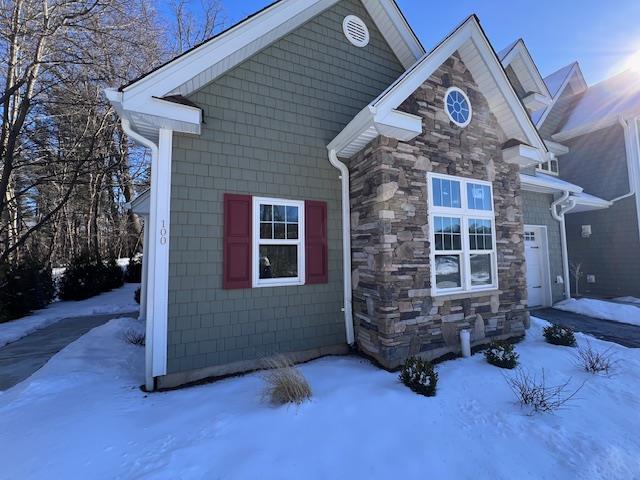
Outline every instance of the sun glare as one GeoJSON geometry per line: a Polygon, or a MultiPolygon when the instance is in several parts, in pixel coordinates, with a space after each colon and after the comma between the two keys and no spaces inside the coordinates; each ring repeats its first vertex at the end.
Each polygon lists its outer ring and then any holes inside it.
{"type": "Polygon", "coordinates": [[[625,69],[629,69],[633,70],[637,72],[640,72],[640,49],[639,49],[628,58],[626,62],[625,69]]]}

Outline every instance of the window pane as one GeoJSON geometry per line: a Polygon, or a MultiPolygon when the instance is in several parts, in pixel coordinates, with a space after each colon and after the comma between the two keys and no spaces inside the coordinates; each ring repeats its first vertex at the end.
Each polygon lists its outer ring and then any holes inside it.
{"type": "Polygon", "coordinates": [[[298,247],[294,245],[263,245],[259,247],[259,279],[278,278],[293,278],[298,276],[298,267],[297,263],[298,253],[298,247]]]}
{"type": "Polygon", "coordinates": [[[444,248],[444,236],[441,234],[436,234],[435,237],[435,249],[438,250],[443,250],[444,248]]]}
{"type": "Polygon", "coordinates": [[[261,223],[260,226],[260,238],[263,239],[271,239],[273,238],[272,225],[271,223],[261,223]]]}
{"type": "Polygon", "coordinates": [[[471,286],[492,285],[491,260],[491,254],[471,254],[470,257],[471,281],[471,286]]]}
{"type": "Polygon", "coordinates": [[[471,250],[491,250],[493,247],[493,241],[491,221],[483,219],[469,219],[469,241],[471,250]]]}
{"type": "Polygon", "coordinates": [[[260,220],[263,221],[272,221],[272,206],[270,205],[260,205],[260,220]]]}
{"type": "Polygon", "coordinates": [[[278,221],[283,222],[285,221],[285,215],[286,207],[281,205],[276,205],[275,204],[273,213],[274,215],[274,221],[278,221]]]}
{"type": "Polygon", "coordinates": [[[451,217],[434,217],[435,249],[440,251],[445,250],[461,250],[462,246],[461,233],[461,221],[459,218],[451,217]]]}
{"type": "Polygon", "coordinates": [[[452,250],[461,250],[461,235],[453,235],[452,238],[453,241],[452,246],[452,250]]]}
{"type": "Polygon", "coordinates": [[[441,289],[450,288],[458,288],[461,286],[460,263],[460,255],[436,255],[435,260],[436,287],[441,289]]]}
{"type": "Polygon", "coordinates": [[[287,224],[287,238],[290,239],[298,239],[298,224],[287,224]]]}
{"type": "Polygon", "coordinates": [[[284,239],[286,238],[285,229],[285,224],[283,223],[274,223],[274,239],[284,239]]]}
{"type": "Polygon", "coordinates": [[[432,179],[433,191],[433,205],[437,206],[459,208],[461,207],[460,182],[453,180],[435,178],[432,179]]]}
{"type": "Polygon", "coordinates": [[[467,194],[468,208],[479,210],[492,210],[492,206],[490,188],[485,185],[471,183],[467,183],[467,194]]]}
{"type": "Polygon", "coordinates": [[[286,221],[289,223],[297,223],[298,221],[298,207],[292,206],[287,206],[286,209],[286,221]]]}
{"type": "Polygon", "coordinates": [[[556,160],[552,160],[549,162],[550,170],[550,171],[554,173],[558,173],[558,161],[556,160]]]}

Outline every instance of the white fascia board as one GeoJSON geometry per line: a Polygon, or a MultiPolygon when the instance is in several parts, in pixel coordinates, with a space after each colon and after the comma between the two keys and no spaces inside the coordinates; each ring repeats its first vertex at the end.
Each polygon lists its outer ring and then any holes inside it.
{"type": "MultiPolygon", "coordinates": [[[[591,210],[604,209],[610,207],[613,203],[604,199],[582,192],[579,193],[573,194],[569,197],[575,201],[575,205],[582,207],[576,211],[587,211],[591,210]]],[[[572,213],[576,209],[571,209],[568,213],[572,213]]]]}
{"type": "Polygon", "coordinates": [[[291,22],[290,30],[299,26],[290,20],[301,14],[300,21],[302,23],[321,11],[332,6],[338,0],[282,0],[209,41],[166,64],[123,90],[125,100],[130,100],[132,107],[149,96],[156,96],[161,97],[194,77],[210,66],[222,61],[241,48],[258,40],[268,32],[277,28],[287,22],[291,22]]]}
{"type": "Polygon", "coordinates": [[[576,74],[578,81],[583,89],[588,88],[586,82],[579,66],[578,62],[575,62],[565,78],[562,83],[556,94],[552,99],[551,103],[545,110],[540,118],[536,124],[536,127],[539,128],[542,126],[548,115],[557,101],[561,96],[564,90],[570,82],[574,74],[576,74]]]}
{"type": "Polygon", "coordinates": [[[564,141],[608,127],[618,123],[621,117],[626,121],[630,120],[640,115],[640,108],[636,111],[631,111],[624,114],[616,113],[603,117],[597,121],[588,123],[567,131],[562,131],[552,135],[552,139],[558,141],[564,141]]]}
{"type": "Polygon", "coordinates": [[[520,176],[521,183],[523,190],[532,191],[543,193],[556,193],[568,191],[568,192],[576,194],[580,193],[584,190],[577,185],[548,176],[539,174],[533,175],[525,174],[521,173],[520,176]]]}
{"type": "Polygon", "coordinates": [[[374,125],[377,131],[382,135],[402,141],[408,141],[414,138],[418,135],[422,133],[422,117],[396,110],[394,110],[382,118],[379,114],[374,115],[374,125]]]}
{"type": "Polygon", "coordinates": [[[373,118],[376,110],[370,107],[366,107],[358,113],[347,125],[327,146],[328,151],[334,150],[339,155],[341,151],[353,141],[358,138],[359,135],[373,125],[373,118]]]}
{"type": "Polygon", "coordinates": [[[543,162],[547,159],[545,157],[539,149],[528,145],[520,144],[502,150],[503,159],[506,163],[515,164],[523,168],[533,166],[543,162]]]}
{"type": "Polygon", "coordinates": [[[529,74],[538,87],[540,94],[548,99],[550,103],[552,97],[544,80],[541,76],[523,40],[519,39],[516,44],[502,60],[502,65],[506,68],[518,55],[523,61],[529,74]]]}
{"type": "Polygon", "coordinates": [[[551,103],[551,99],[539,93],[533,92],[523,98],[522,101],[525,106],[529,111],[533,112],[550,105],[551,103]]]}
{"type": "Polygon", "coordinates": [[[556,156],[561,156],[566,154],[569,152],[569,148],[566,146],[562,144],[549,140],[545,140],[545,143],[549,151],[555,155],[556,156]]]}

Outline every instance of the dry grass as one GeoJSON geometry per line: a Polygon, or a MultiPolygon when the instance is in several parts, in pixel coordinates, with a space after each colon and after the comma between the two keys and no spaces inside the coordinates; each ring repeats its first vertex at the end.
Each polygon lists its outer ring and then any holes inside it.
{"type": "Polygon", "coordinates": [[[603,351],[594,350],[589,341],[587,341],[585,346],[580,347],[576,355],[575,356],[577,365],[587,372],[594,374],[600,374],[609,375],[614,369],[618,361],[611,351],[611,347],[603,351]]]}
{"type": "Polygon", "coordinates": [[[145,346],[145,333],[139,331],[133,328],[130,328],[123,332],[122,337],[124,341],[133,345],[140,346],[145,346]]]}
{"type": "Polygon", "coordinates": [[[265,360],[264,361],[266,369],[263,374],[263,378],[265,382],[264,397],[273,404],[280,405],[292,403],[299,405],[313,397],[310,385],[304,376],[286,356],[280,355],[265,360]]]}
{"type": "Polygon", "coordinates": [[[566,407],[567,403],[571,401],[582,388],[584,384],[572,391],[568,389],[572,379],[558,385],[552,386],[546,384],[544,368],[540,378],[521,369],[517,369],[514,377],[505,377],[506,381],[521,405],[531,408],[532,413],[553,412],[566,407]]]}

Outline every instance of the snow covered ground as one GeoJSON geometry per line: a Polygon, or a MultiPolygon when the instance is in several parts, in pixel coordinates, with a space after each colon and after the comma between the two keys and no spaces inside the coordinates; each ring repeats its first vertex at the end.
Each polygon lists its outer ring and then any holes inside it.
{"type": "MultiPolygon", "coordinates": [[[[640,306],[612,302],[586,298],[580,299],[570,299],[562,301],[554,305],[554,308],[585,315],[596,318],[631,324],[640,326],[640,306]]],[[[629,299],[634,297],[625,297],[629,299]]]]}
{"type": "MultiPolygon", "coordinates": [[[[418,397],[398,382],[396,374],[388,373],[357,357],[325,358],[301,366],[314,391],[313,400],[299,407],[272,407],[261,400],[262,381],[259,373],[175,391],[146,395],[137,388],[143,381],[143,349],[122,342],[122,331],[143,326],[135,319],[117,319],[97,328],[64,349],[31,378],[0,395],[0,444],[2,448],[1,479],[89,478],[94,479],[361,479],[631,479],[640,477],[640,351],[589,339],[595,349],[611,349],[620,361],[615,376],[593,376],[575,366],[574,349],[544,344],[541,331],[545,322],[535,319],[525,341],[516,346],[523,366],[534,372],[544,367],[548,383],[557,384],[571,377],[573,387],[586,382],[574,403],[561,412],[531,416],[516,403],[502,376],[514,374],[487,364],[482,355],[445,362],[438,366],[440,379],[436,398],[418,397]]],[[[585,344],[585,336],[577,335],[579,344],[585,344]]]]}
{"type": "Polygon", "coordinates": [[[0,323],[0,347],[17,340],[27,335],[65,318],[76,317],[98,314],[115,314],[133,312],[138,310],[139,306],[134,299],[134,292],[141,284],[126,284],[122,287],[82,301],[63,301],[55,302],[43,309],[37,311],[25,317],[4,323],[0,323]]]}

